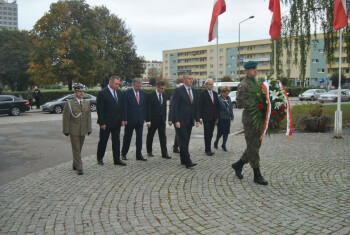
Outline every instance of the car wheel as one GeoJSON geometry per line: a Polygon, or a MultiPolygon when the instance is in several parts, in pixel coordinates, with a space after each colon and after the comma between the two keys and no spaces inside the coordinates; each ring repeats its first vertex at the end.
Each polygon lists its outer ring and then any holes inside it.
{"type": "Polygon", "coordinates": [[[19,107],[12,107],[10,111],[10,115],[12,116],[16,116],[20,115],[21,111],[20,111],[19,107]]]}
{"type": "Polygon", "coordinates": [[[95,112],[97,108],[96,109],[96,104],[92,104],[94,103],[90,104],[90,108],[91,112],[95,112]]]}
{"type": "Polygon", "coordinates": [[[232,104],[232,108],[234,109],[237,108],[237,105],[234,101],[232,104]]]}
{"type": "Polygon", "coordinates": [[[53,112],[57,114],[62,113],[62,111],[63,111],[61,106],[59,105],[58,105],[54,107],[53,112]]]}
{"type": "Polygon", "coordinates": [[[315,99],[312,95],[310,99],[312,101],[314,101],[315,99]]]}

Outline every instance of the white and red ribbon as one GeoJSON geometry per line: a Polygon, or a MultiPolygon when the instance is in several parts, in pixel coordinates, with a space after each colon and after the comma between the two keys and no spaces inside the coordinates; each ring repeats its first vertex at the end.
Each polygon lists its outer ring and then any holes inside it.
{"type": "Polygon", "coordinates": [[[267,103],[267,107],[265,119],[264,125],[262,133],[260,137],[260,139],[262,139],[266,133],[266,131],[267,131],[270,118],[271,112],[271,104],[269,92],[269,83],[265,81],[262,85],[262,89],[264,90],[267,103]]]}
{"type": "Polygon", "coordinates": [[[287,92],[285,88],[281,82],[279,82],[279,86],[284,90],[283,96],[284,96],[287,102],[286,112],[287,114],[287,125],[286,136],[287,138],[292,136],[293,125],[292,121],[292,117],[290,103],[289,98],[287,94],[287,92]]]}

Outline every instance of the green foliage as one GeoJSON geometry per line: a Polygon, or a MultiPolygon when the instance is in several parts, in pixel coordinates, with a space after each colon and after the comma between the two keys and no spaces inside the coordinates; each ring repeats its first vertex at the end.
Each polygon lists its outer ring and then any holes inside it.
{"type": "Polygon", "coordinates": [[[20,31],[12,30],[0,29],[0,82],[4,85],[8,85],[13,91],[18,90],[22,91],[26,90],[31,83],[30,76],[26,72],[29,67],[29,63],[30,59],[29,56],[32,51],[33,47],[27,31],[20,31]]]}
{"type": "Polygon", "coordinates": [[[149,69],[148,72],[147,77],[150,79],[155,79],[159,78],[160,74],[160,70],[158,68],[154,67],[153,67],[149,69]]]}
{"type": "Polygon", "coordinates": [[[230,76],[226,75],[227,76],[223,76],[221,79],[221,82],[232,82],[232,78],[230,76]]]}
{"type": "Polygon", "coordinates": [[[331,121],[331,116],[329,115],[323,115],[322,113],[322,109],[321,107],[317,107],[317,108],[312,110],[307,114],[302,115],[298,120],[297,123],[299,129],[302,129],[313,132],[323,132],[327,130],[331,121]]]}
{"type": "MultiPolygon", "coordinates": [[[[332,86],[336,87],[337,89],[339,82],[339,73],[335,73],[333,74],[332,74],[331,78],[332,82],[332,86]]],[[[341,85],[344,85],[346,81],[346,79],[343,73],[341,73],[341,85]]]]}

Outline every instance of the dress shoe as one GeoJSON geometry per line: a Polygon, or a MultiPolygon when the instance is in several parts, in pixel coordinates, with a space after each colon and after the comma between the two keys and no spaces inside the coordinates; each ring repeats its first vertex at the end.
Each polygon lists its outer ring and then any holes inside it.
{"type": "Polygon", "coordinates": [[[127,160],[127,159],[126,155],[122,155],[122,160],[127,160]]]}
{"type": "Polygon", "coordinates": [[[223,151],[227,152],[227,150],[226,146],[221,146],[223,151]]]}
{"type": "Polygon", "coordinates": [[[173,151],[175,153],[180,153],[179,149],[178,148],[174,148],[173,151]]]}
{"type": "Polygon", "coordinates": [[[186,168],[190,168],[193,167],[197,165],[196,163],[189,163],[191,164],[187,164],[186,167],[186,168]]]}
{"type": "Polygon", "coordinates": [[[240,179],[243,179],[242,170],[245,163],[241,160],[237,161],[237,162],[232,164],[232,167],[235,171],[236,176],[240,179]]]}
{"type": "Polygon", "coordinates": [[[254,174],[254,182],[261,185],[268,185],[268,181],[265,180],[262,176],[260,172],[260,169],[258,168],[253,168],[254,174]]]}
{"type": "Polygon", "coordinates": [[[115,160],[114,165],[119,165],[124,166],[128,165],[126,163],[120,160],[117,161],[116,162],[115,160]]]}
{"type": "Polygon", "coordinates": [[[77,168],[73,166],[73,170],[77,170],[77,168]]]}
{"type": "Polygon", "coordinates": [[[163,155],[162,158],[169,159],[173,158],[167,154],[165,155],[163,155]]]}
{"type": "Polygon", "coordinates": [[[213,156],[215,153],[211,151],[207,151],[206,154],[209,156],[213,156]]]}
{"type": "Polygon", "coordinates": [[[214,144],[214,148],[217,149],[218,149],[218,141],[215,141],[214,144]]]}
{"type": "Polygon", "coordinates": [[[77,174],[79,175],[83,175],[84,174],[83,170],[77,170],[77,174]]]}
{"type": "Polygon", "coordinates": [[[154,157],[154,154],[153,156],[152,152],[146,154],[148,155],[146,156],[150,157],[154,157]]]}
{"type": "Polygon", "coordinates": [[[146,157],[145,159],[142,155],[137,157],[136,156],[136,160],[147,161],[146,157]]]}
{"type": "Polygon", "coordinates": [[[98,163],[98,165],[104,165],[103,161],[101,160],[99,160],[98,163]]]}

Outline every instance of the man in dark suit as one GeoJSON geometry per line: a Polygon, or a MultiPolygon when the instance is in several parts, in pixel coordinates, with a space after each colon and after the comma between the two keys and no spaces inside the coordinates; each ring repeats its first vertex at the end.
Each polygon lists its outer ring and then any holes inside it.
{"type": "Polygon", "coordinates": [[[181,164],[186,165],[186,168],[190,168],[196,166],[197,164],[192,162],[190,158],[189,149],[189,145],[191,132],[194,125],[194,121],[196,120],[196,127],[200,126],[199,125],[199,121],[196,115],[196,106],[198,97],[196,90],[192,88],[193,81],[193,77],[187,73],[184,79],[184,86],[175,89],[173,96],[173,105],[172,109],[173,115],[173,119],[172,121],[175,125],[180,147],[180,154],[181,164]]]}
{"type": "Polygon", "coordinates": [[[122,152],[122,159],[127,160],[126,156],[129,150],[131,140],[134,129],[136,133],[136,160],[146,161],[147,159],[143,157],[141,152],[142,148],[142,143],[143,125],[145,121],[146,117],[146,96],[145,92],[141,90],[141,80],[136,78],[132,80],[133,88],[128,90],[123,93],[124,105],[125,110],[124,114],[124,119],[126,123],[124,134],[122,152]]]}
{"type": "Polygon", "coordinates": [[[121,127],[125,124],[123,120],[124,108],[122,92],[118,89],[121,82],[119,77],[114,75],[110,77],[108,86],[103,89],[98,93],[97,100],[97,111],[98,117],[97,122],[100,126],[100,130],[99,141],[97,151],[97,161],[99,165],[104,165],[103,160],[106,148],[110,133],[112,134],[112,146],[114,165],[120,165],[124,166],[127,164],[120,160],[120,131],[121,127]]]}
{"type": "MultiPolygon", "coordinates": [[[[169,126],[172,126],[173,122],[172,124],[173,111],[172,113],[173,108],[172,110],[173,97],[175,96],[172,96],[170,100],[169,109],[168,118],[168,122],[169,126]]],[[[174,126],[175,132],[173,148],[173,152],[176,153],[180,153],[178,141],[178,137],[176,133],[176,128],[174,124],[174,126]]],[[[182,87],[184,84],[179,82],[178,87],[182,87]]]]}
{"type": "Polygon", "coordinates": [[[156,131],[158,130],[159,139],[161,148],[162,158],[171,159],[171,156],[168,155],[167,147],[166,128],[166,119],[167,109],[166,105],[167,97],[164,92],[166,87],[164,81],[159,81],[156,86],[156,90],[148,95],[146,101],[146,122],[148,129],[146,144],[147,152],[149,157],[153,157],[152,149],[153,139],[156,131]]]}
{"type": "Polygon", "coordinates": [[[211,150],[211,143],[213,135],[214,127],[217,122],[219,114],[220,108],[218,100],[218,96],[217,92],[213,91],[214,83],[214,79],[207,79],[205,83],[207,90],[204,90],[199,97],[198,106],[198,113],[201,124],[204,123],[204,131],[205,149],[205,153],[209,156],[215,155],[211,150]]]}

